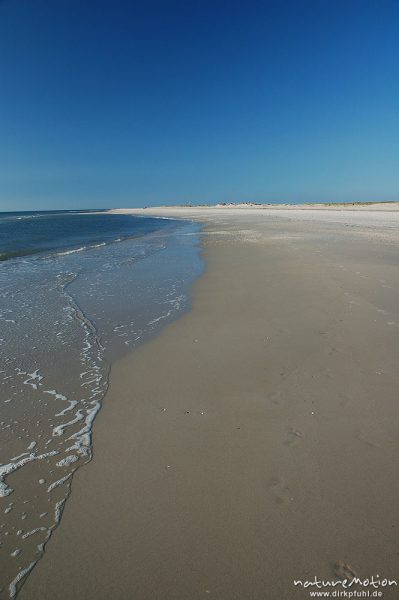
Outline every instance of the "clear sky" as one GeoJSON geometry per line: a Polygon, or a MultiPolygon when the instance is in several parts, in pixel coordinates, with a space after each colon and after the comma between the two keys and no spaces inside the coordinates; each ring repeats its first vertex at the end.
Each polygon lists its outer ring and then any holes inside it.
{"type": "Polygon", "coordinates": [[[182,203],[378,200],[399,200],[399,0],[225,0],[125,0],[0,0],[0,210],[103,207],[182,203]]]}

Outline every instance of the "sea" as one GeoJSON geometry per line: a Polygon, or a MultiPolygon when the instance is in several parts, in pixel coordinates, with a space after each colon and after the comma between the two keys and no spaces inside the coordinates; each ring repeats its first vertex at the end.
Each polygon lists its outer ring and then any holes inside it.
{"type": "Polygon", "coordinates": [[[0,598],[14,598],[43,554],[53,531],[60,523],[76,470],[90,461],[93,452],[92,428],[107,391],[110,368],[113,362],[156,334],[190,307],[190,288],[203,269],[199,240],[200,224],[187,221],[110,213],[105,211],[0,212],[0,560],[0,598]]]}

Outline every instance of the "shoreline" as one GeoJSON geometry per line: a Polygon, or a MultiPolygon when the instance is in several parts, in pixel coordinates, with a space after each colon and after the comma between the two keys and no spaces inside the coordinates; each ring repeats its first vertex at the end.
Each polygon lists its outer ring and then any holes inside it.
{"type": "Polygon", "coordinates": [[[399,348],[395,329],[399,320],[396,298],[399,280],[396,256],[399,241],[397,228],[357,225],[362,235],[335,222],[312,223],[285,218],[263,221],[243,210],[240,220],[223,208],[223,218],[201,213],[206,223],[203,237],[206,268],[192,289],[192,310],[168,326],[161,334],[112,366],[109,390],[94,426],[94,457],[89,466],[77,473],[60,528],[54,534],[45,555],[20,592],[22,600],[51,600],[124,598],[182,600],[207,597],[252,600],[305,598],[306,592],[293,588],[293,580],[316,575],[329,579],[353,573],[360,576],[397,577],[397,548],[393,532],[398,525],[396,462],[397,458],[397,389],[399,381],[395,361],[399,348]],[[392,243],[380,246],[387,236],[392,243]]]}
{"type": "Polygon", "coordinates": [[[109,365],[145,341],[154,337],[164,326],[189,309],[191,301],[189,292],[193,279],[203,270],[199,254],[199,225],[184,221],[131,218],[127,216],[116,218],[106,214],[101,232],[109,240],[91,249],[80,242],[84,254],[71,250],[42,259],[36,256],[3,264],[2,326],[4,363],[2,373],[2,464],[0,468],[0,492],[3,508],[0,539],[1,559],[0,597],[13,597],[24,582],[24,577],[40,560],[54,529],[58,527],[65,503],[70,495],[70,485],[76,470],[90,462],[92,453],[92,426],[108,386],[109,365]],[[114,240],[118,223],[137,235],[114,240]],[[40,312],[42,306],[46,308],[45,315],[40,312]]]}

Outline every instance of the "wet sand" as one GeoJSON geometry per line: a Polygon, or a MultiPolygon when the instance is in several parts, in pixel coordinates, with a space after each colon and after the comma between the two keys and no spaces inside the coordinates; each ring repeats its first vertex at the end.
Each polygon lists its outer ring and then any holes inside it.
{"type": "MultiPolygon", "coordinates": [[[[220,600],[286,600],[309,597],[309,592],[294,587],[293,579],[381,576],[399,580],[399,483],[398,479],[399,229],[396,214],[377,223],[373,216],[335,221],[319,215],[316,220],[299,219],[294,213],[261,215],[247,211],[187,211],[182,216],[193,214],[206,222],[203,237],[206,272],[194,285],[192,310],[154,339],[112,367],[110,388],[94,427],[94,460],[76,474],[61,525],[48,544],[46,553],[19,594],[22,600],[195,600],[208,597],[220,600]]],[[[397,598],[398,589],[384,592],[384,598],[397,598]]]]}

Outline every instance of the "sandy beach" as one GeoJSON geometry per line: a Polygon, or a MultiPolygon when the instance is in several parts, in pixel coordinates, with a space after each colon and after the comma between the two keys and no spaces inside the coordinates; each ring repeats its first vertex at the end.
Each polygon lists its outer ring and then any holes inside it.
{"type": "MultiPolygon", "coordinates": [[[[60,527],[54,532],[43,557],[18,595],[23,600],[203,600],[290,600],[309,598],[309,591],[294,585],[294,580],[386,577],[399,582],[398,374],[399,338],[399,212],[396,205],[332,208],[167,208],[135,210],[131,213],[201,220],[205,273],[194,283],[192,309],[155,338],[113,365],[109,390],[94,426],[94,459],[76,473],[60,527]]],[[[383,599],[398,598],[398,587],[383,589],[383,599]]]]}

